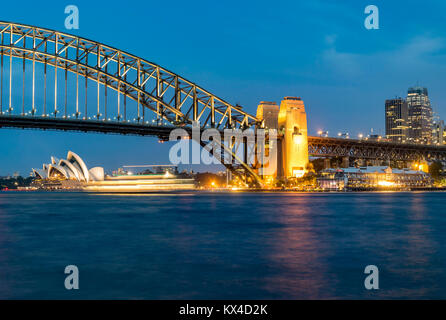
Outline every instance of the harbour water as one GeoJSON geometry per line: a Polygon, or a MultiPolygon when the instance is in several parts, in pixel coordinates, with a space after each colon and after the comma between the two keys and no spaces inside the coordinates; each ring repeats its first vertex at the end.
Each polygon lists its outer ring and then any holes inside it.
{"type": "Polygon", "coordinates": [[[88,194],[83,193],[3,192],[0,196],[0,298],[5,299],[305,299],[446,298],[446,193],[335,193],[331,194],[291,193],[181,193],[126,195],[88,194]],[[368,291],[364,287],[364,267],[375,264],[379,269],[379,290],[368,291]],[[68,265],[77,265],[80,273],[80,290],[66,290],[64,268],[68,265]]]}

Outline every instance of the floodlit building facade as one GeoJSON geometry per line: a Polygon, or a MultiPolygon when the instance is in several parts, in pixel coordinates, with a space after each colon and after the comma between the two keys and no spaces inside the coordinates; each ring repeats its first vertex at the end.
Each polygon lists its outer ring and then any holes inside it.
{"type": "Polygon", "coordinates": [[[307,128],[307,118],[304,103],[301,98],[295,97],[285,97],[281,102],[278,119],[279,133],[283,135],[282,142],[279,147],[279,169],[278,176],[288,178],[298,178],[303,176],[307,171],[307,167],[309,162],[307,128]]]}
{"type": "Polygon", "coordinates": [[[260,159],[262,164],[262,168],[258,170],[258,175],[259,173],[268,185],[277,177],[278,169],[277,149],[278,149],[277,133],[278,127],[279,106],[274,102],[267,102],[263,101],[258,105],[256,117],[263,121],[263,127],[267,133],[266,138],[264,145],[265,149],[264,148],[263,159],[260,159]],[[271,137],[270,133],[275,131],[275,136],[273,132],[273,137],[271,137]]]}
{"type": "Polygon", "coordinates": [[[266,181],[276,178],[285,179],[303,177],[307,171],[309,162],[307,128],[307,118],[304,103],[300,97],[285,97],[282,101],[279,107],[276,103],[262,101],[257,108],[257,118],[262,120],[264,128],[269,130],[273,129],[277,130],[277,137],[278,135],[277,145],[273,145],[273,141],[266,141],[265,148],[265,153],[267,157],[274,150],[277,157],[269,157],[270,164],[274,161],[270,158],[277,158],[274,162],[276,169],[274,174],[262,175],[266,181]]]}
{"type": "Polygon", "coordinates": [[[279,107],[275,102],[268,102],[262,101],[258,106],[256,115],[258,119],[260,119],[264,121],[264,128],[267,129],[278,129],[278,125],[279,107]]]}
{"type": "Polygon", "coordinates": [[[382,166],[338,169],[326,169],[321,172],[321,177],[317,179],[319,186],[325,190],[344,190],[367,189],[401,189],[422,188],[431,187],[433,182],[431,176],[427,173],[421,170],[399,169],[394,169],[390,167],[382,166]]]}

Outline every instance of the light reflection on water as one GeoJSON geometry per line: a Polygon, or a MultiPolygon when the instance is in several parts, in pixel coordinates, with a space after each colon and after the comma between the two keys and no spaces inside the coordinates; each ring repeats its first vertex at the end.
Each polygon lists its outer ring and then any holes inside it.
{"type": "Polygon", "coordinates": [[[426,298],[446,298],[446,219],[444,215],[445,193],[343,193],[327,194],[271,193],[193,193],[132,195],[67,193],[0,193],[0,298],[39,298],[212,299],[239,299],[426,298]],[[69,264],[78,265],[81,275],[81,290],[72,293],[63,288],[64,267],[69,264]],[[380,290],[371,292],[364,289],[364,267],[371,263],[380,268],[380,290]]]}

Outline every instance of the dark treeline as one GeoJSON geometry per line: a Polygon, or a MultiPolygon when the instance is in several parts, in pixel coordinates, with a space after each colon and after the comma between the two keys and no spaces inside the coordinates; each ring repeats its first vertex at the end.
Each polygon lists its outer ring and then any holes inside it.
{"type": "Polygon", "coordinates": [[[6,189],[13,190],[18,188],[19,187],[25,187],[29,186],[34,179],[33,177],[24,178],[19,176],[20,177],[12,178],[0,178],[0,190],[4,190],[6,189]]]}

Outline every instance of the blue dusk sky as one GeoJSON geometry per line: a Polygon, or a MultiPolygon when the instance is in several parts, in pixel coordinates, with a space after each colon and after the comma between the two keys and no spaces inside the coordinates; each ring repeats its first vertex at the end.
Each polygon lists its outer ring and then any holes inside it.
{"type": "MultiPolygon", "coordinates": [[[[332,136],[341,131],[348,131],[351,135],[366,134],[373,128],[375,133],[384,134],[384,100],[397,96],[405,96],[408,87],[418,84],[428,88],[434,110],[442,119],[446,117],[446,91],[443,86],[446,70],[446,1],[381,1],[377,0],[327,1],[318,0],[298,1],[228,1],[150,1],[22,1],[4,1],[1,6],[0,20],[27,24],[64,31],[65,5],[76,4],[80,11],[80,29],[69,32],[124,50],[158,64],[183,76],[231,103],[239,103],[249,112],[254,113],[259,102],[263,100],[279,102],[285,96],[300,96],[304,100],[308,116],[309,134],[315,134],[319,129],[328,130],[332,136]],[[367,30],[364,26],[364,9],[369,3],[379,7],[380,30],[367,30]]],[[[27,176],[32,167],[39,167],[53,155],[63,158],[70,149],[82,156],[89,167],[104,166],[108,172],[124,164],[157,164],[168,163],[169,144],[159,144],[156,138],[127,136],[0,129],[0,176],[18,171],[27,176]]]]}

